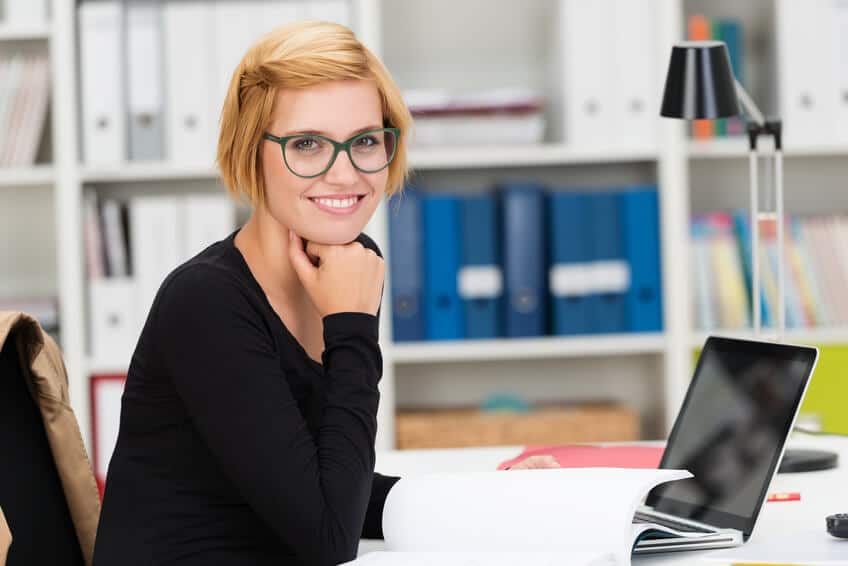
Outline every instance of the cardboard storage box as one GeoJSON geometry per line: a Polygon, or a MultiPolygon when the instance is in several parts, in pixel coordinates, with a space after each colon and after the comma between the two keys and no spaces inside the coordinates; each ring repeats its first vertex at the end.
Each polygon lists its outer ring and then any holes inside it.
{"type": "Polygon", "coordinates": [[[638,440],[640,435],[638,414],[628,407],[617,404],[596,403],[575,405],[542,406],[527,412],[494,411],[486,412],[476,409],[410,410],[398,412],[396,421],[397,449],[441,448],[505,445],[538,445],[583,442],[624,441],[638,440]]]}

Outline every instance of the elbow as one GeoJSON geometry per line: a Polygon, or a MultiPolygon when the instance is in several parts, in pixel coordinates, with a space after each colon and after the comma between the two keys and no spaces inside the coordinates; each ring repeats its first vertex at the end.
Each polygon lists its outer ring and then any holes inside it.
{"type": "Polygon", "coordinates": [[[322,544],[312,548],[305,548],[297,554],[304,564],[308,564],[318,566],[334,566],[354,560],[356,557],[358,549],[358,539],[355,544],[336,545],[326,544],[322,544]]]}
{"type": "Polygon", "coordinates": [[[347,532],[343,529],[338,528],[321,529],[321,534],[302,545],[297,550],[298,557],[306,564],[318,566],[333,566],[354,560],[358,551],[359,537],[347,532]]]}

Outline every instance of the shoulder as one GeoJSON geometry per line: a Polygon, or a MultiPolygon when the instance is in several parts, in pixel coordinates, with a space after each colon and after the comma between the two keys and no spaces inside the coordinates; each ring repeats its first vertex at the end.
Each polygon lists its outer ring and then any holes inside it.
{"type": "Polygon", "coordinates": [[[272,348],[273,334],[268,317],[258,296],[236,276],[220,266],[201,262],[190,262],[181,266],[170,274],[163,284],[151,310],[151,328],[171,346],[159,346],[164,350],[179,344],[180,351],[190,347],[209,347],[211,343],[223,346],[231,338],[237,336],[242,340],[253,340],[264,348],[272,348]]]}
{"type": "Polygon", "coordinates": [[[219,296],[223,294],[242,295],[249,287],[239,267],[234,247],[225,239],[210,246],[172,271],[165,279],[159,291],[159,295],[166,295],[170,298],[176,297],[182,300],[200,300],[209,295],[219,296]]]}
{"type": "Polygon", "coordinates": [[[156,303],[189,305],[198,307],[215,304],[233,304],[233,302],[243,302],[248,296],[247,288],[237,275],[221,265],[200,261],[192,260],[180,266],[168,275],[162,284],[157,297],[156,303]]]}

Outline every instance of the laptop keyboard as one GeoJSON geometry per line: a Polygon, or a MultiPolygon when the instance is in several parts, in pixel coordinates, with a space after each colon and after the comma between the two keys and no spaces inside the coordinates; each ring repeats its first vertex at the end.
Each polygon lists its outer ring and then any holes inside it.
{"type": "Polygon", "coordinates": [[[715,530],[695,526],[666,518],[642,514],[644,513],[637,512],[633,520],[633,523],[640,524],[656,524],[687,533],[713,533],[715,530]]]}

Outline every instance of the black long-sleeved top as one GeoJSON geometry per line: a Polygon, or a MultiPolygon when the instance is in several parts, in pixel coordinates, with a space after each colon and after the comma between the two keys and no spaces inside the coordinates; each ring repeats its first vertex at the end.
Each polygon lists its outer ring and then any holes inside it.
{"type": "MultiPolygon", "coordinates": [[[[134,353],[124,391],[117,444],[110,463],[94,556],[94,566],[166,565],[327,565],[354,559],[360,537],[381,538],[382,508],[388,491],[397,479],[374,473],[374,446],[382,360],[378,342],[378,317],[362,313],[339,313],[325,317],[322,363],[312,360],[277,316],[234,243],[234,233],[175,270],[160,287],[134,353]]],[[[375,243],[362,234],[358,240],[379,253],[375,243]]]]}

